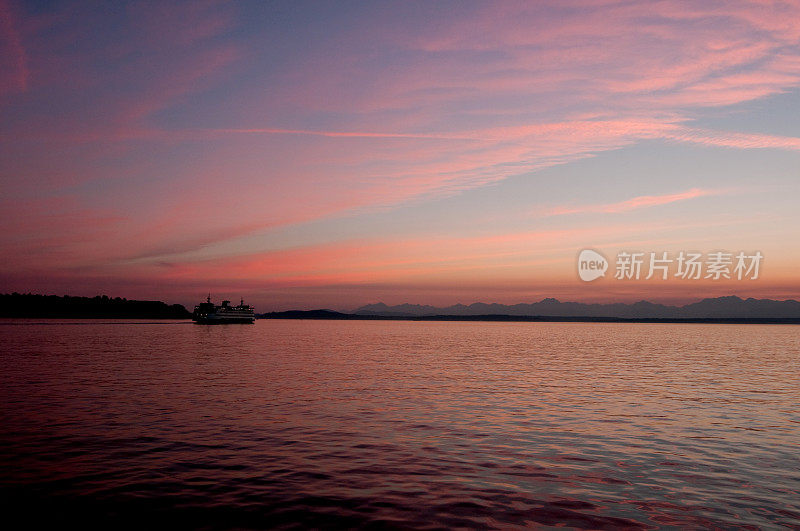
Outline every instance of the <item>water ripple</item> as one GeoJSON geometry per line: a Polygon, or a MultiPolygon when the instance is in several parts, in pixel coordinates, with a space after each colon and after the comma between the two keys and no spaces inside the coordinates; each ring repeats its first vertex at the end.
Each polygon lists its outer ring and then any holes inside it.
{"type": "Polygon", "coordinates": [[[0,330],[0,500],[7,515],[23,515],[32,527],[81,522],[99,527],[136,528],[170,525],[179,528],[518,528],[548,526],[599,529],[800,527],[800,381],[800,330],[791,326],[576,323],[479,323],[259,321],[255,326],[204,327],[162,322],[70,322],[4,322],[0,330]]]}

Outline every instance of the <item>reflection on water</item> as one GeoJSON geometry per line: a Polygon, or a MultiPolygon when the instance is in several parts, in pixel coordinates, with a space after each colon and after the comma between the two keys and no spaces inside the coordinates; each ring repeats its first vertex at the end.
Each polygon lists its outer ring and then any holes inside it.
{"type": "Polygon", "coordinates": [[[206,327],[176,322],[2,322],[0,326],[0,425],[0,488],[5,512],[24,512],[32,523],[77,518],[139,527],[168,516],[185,527],[360,526],[415,527],[500,527],[556,525],[591,528],[690,526],[800,526],[800,328],[793,326],[666,324],[323,321],[259,321],[253,326],[206,327]]]}

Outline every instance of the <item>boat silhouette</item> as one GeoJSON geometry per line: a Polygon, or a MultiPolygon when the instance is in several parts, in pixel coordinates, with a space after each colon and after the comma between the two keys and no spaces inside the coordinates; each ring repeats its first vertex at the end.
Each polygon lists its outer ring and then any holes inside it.
{"type": "Polygon", "coordinates": [[[238,306],[231,306],[229,300],[223,300],[221,305],[216,305],[212,303],[210,293],[206,302],[196,305],[192,315],[192,320],[199,324],[250,324],[254,323],[255,317],[254,308],[249,305],[245,305],[242,298],[238,306]]]}

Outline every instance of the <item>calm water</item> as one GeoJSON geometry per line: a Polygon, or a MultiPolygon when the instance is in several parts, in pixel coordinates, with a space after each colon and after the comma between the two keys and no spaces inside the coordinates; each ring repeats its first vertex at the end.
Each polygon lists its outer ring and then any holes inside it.
{"type": "Polygon", "coordinates": [[[213,327],[171,322],[42,322],[0,321],[0,486],[4,515],[22,513],[32,525],[70,520],[135,527],[172,523],[180,527],[390,527],[415,528],[565,526],[586,528],[717,527],[800,528],[800,327],[758,325],[280,321],[213,327]]]}

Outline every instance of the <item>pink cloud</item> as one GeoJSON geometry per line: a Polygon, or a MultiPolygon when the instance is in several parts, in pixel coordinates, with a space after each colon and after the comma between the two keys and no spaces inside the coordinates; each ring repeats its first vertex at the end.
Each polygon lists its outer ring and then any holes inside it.
{"type": "Polygon", "coordinates": [[[177,133],[165,130],[153,119],[155,114],[220,81],[224,72],[242,57],[242,49],[233,41],[220,39],[235,21],[230,6],[217,2],[197,2],[184,5],[136,3],[126,5],[127,16],[114,21],[114,26],[108,28],[101,11],[85,6],[60,7],[24,18],[19,22],[20,32],[28,44],[26,65],[35,73],[40,93],[30,95],[29,112],[11,131],[3,131],[5,140],[48,143],[67,146],[85,143],[106,150],[110,144],[144,140],[175,142],[193,138],[191,132],[177,133]],[[87,35],[105,44],[90,48],[86,47],[87,35]],[[120,38],[109,38],[110,30],[121,33],[120,38]],[[54,103],[53,91],[59,93],[54,103]]]}
{"type": "Polygon", "coordinates": [[[119,230],[128,220],[112,209],[87,206],[73,197],[63,196],[55,198],[44,198],[10,202],[4,200],[0,205],[0,221],[5,229],[0,236],[0,244],[4,257],[4,266],[8,272],[18,273],[41,268],[54,270],[83,266],[88,262],[94,262],[115,256],[107,242],[117,241],[119,230]]]}
{"type": "Polygon", "coordinates": [[[705,130],[690,128],[678,128],[673,132],[663,134],[666,139],[712,146],[745,149],[767,149],[800,150],[800,138],[760,134],[752,134],[705,130]]]}
{"type": "MultiPolygon", "coordinates": [[[[347,200],[324,212],[331,213],[340,208],[349,209],[395,204],[416,198],[454,193],[501,180],[510,176],[580,159],[601,151],[623,147],[642,139],[666,139],[674,141],[743,148],[765,148],[796,149],[799,140],[789,137],[735,134],[687,128],[666,119],[657,120],[642,117],[623,120],[581,120],[461,131],[458,135],[347,131],[316,131],[269,129],[216,131],[217,134],[240,133],[319,136],[360,142],[340,145],[348,151],[333,151],[341,159],[325,166],[325,172],[347,189],[347,200]],[[371,159],[381,162],[374,174],[350,170],[348,154],[359,157],[362,166],[367,169],[371,159]],[[374,144],[385,139],[397,139],[401,143],[389,144],[374,144]],[[346,168],[341,174],[339,167],[346,168]]],[[[329,160],[333,153],[326,152],[319,160],[329,160]]],[[[297,186],[307,178],[301,175],[296,181],[297,186]]],[[[314,197],[314,189],[309,189],[304,192],[314,197]]]]}
{"type": "MultiPolygon", "coordinates": [[[[432,88],[459,92],[442,92],[463,101],[483,98],[487,94],[549,95],[542,103],[558,109],[563,97],[597,98],[599,104],[609,95],[669,91],[646,102],[651,112],[662,98],[695,90],[694,101],[689,96],[681,105],[692,106],[714,104],[714,87],[707,82],[738,74],[741,69],[765,79],[781,67],[769,61],[797,42],[797,30],[786,22],[799,14],[795,3],[766,6],[753,3],[688,3],[684,2],[608,3],[561,2],[558,6],[537,4],[505,4],[472,11],[465,9],[441,23],[393,35],[364,35],[380,40],[395,39],[397,45],[422,52],[413,63],[404,64],[381,77],[375,90],[361,98],[337,94],[343,76],[359,78],[359,70],[350,63],[334,65],[341,73],[330,72],[322,89],[332,94],[324,99],[315,98],[317,86],[295,93],[311,106],[326,102],[369,110],[384,109],[387,104],[414,105],[430,97],[432,88]],[[493,61],[474,61],[477,55],[498,52],[493,61]],[[314,101],[304,99],[306,92],[314,101]]],[[[789,77],[763,88],[774,93],[799,82],[796,70],[789,77]]],[[[614,103],[639,107],[648,98],[635,98],[614,103]]]]}
{"type": "MultiPolygon", "coordinates": [[[[258,64],[256,51],[270,43],[250,34],[227,38],[237,19],[227,4],[205,3],[186,6],[136,4],[129,8],[130,34],[99,49],[74,51],[75,39],[103,21],[86,17],[53,16],[46,20],[15,20],[7,3],[0,3],[0,33],[9,73],[0,90],[25,90],[34,71],[36,86],[63,95],[65,103],[42,94],[42,113],[22,116],[1,131],[5,149],[0,165],[4,189],[24,197],[83,184],[90,200],[113,205],[114,216],[78,200],[49,218],[45,206],[35,206],[45,221],[31,217],[15,229],[17,240],[3,243],[3,253],[26,251],[53,267],[96,268],[96,272],[147,271],[189,279],[232,271],[235,279],[294,278],[296,282],[358,282],[407,274],[432,275],[511,258],[524,251],[509,246],[512,239],[529,245],[542,240],[518,234],[484,241],[393,242],[390,249],[375,242],[309,251],[290,251],[205,263],[197,255],[215,256],[219,245],[254,233],[346,213],[357,213],[464,191],[651,139],[742,149],[760,148],[799,149],[798,138],[699,129],[689,126],[699,108],[742,103],[800,87],[798,52],[800,6],[795,2],[778,3],[578,2],[485,5],[461,10],[441,19],[406,25],[379,10],[338,34],[334,27],[324,47],[311,43],[283,62],[258,64]],[[315,265],[319,262],[336,265],[329,271],[315,265]]],[[[617,203],[555,209],[555,213],[628,211],[715,194],[699,188],[676,194],[638,197],[617,203]]]]}
{"type": "Polygon", "coordinates": [[[299,130],[291,129],[264,128],[252,128],[248,129],[213,129],[198,132],[225,134],[227,133],[242,134],[267,134],[290,135],[302,135],[347,138],[394,138],[417,139],[458,140],[467,140],[471,138],[464,136],[440,134],[390,133],[372,132],[336,131],[299,130]]]}
{"type": "Polygon", "coordinates": [[[435,278],[447,283],[458,282],[460,278],[493,277],[498,280],[519,275],[529,279],[537,271],[549,276],[565,274],[564,259],[572,261],[575,250],[581,246],[635,241],[640,237],[652,242],[654,233],[679,231],[695,225],[658,223],[640,224],[618,223],[576,228],[537,230],[466,236],[422,236],[402,238],[375,238],[350,240],[232,256],[169,262],[169,268],[162,268],[158,262],[141,263],[135,267],[150,270],[159,277],[185,281],[189,279],[223,279],[252,282],[262,281],[272,285],[304,286],[343,283],[366,283],[404,279],[409,282],[430,282],[435,278]]]}
{"type": "Polygon", "coordinates": [[[640,196],[614,203],[585,205],[572,207],[568,206],[557,206],[537,214],[537,217],[545,217],[575,214],[596,213],[620,213],[650,207],[663,205],[707,196],[720,195],[724,191],[693,188],[684,192],[654,196],[640,196]]]}
{"type": "Polygon", "coordinates": [[[16,26],[16,19],[13,11],[7,0],[0,0],[0,94],[6,92],[27,90],[30,75],[26,53],[16,26]]]}
{"type": "MultiPolygon", "coordinates": [[[[534,231],[500,232],[488,235],[450,236],[420,235],[415,237],[368,238],[206,259],[100,264],[80,268],[51,269],[43,275],[59,282],[59,285],[81,285],[93,278],[94,285],[111,286],[114,294],[128,295],[134,285],[139,293],[153,293],[153,286],[159,286],[159,299],[167,294],[193,294],[186,299],[191,304],[211,288],[218,297],[221,293],[244,294],[258,302],[262,309],[275,309],[278,295],[294,302],[288,306],[354,306],[372,300],[384,293],[416,302],[472,302],[480,298],[492,301],[520,302],[527,294],[560,297],[570,294],[579,298],[642,297],[654,287],[646,284],[587,292],[585,286],[576,286],[572,268],[576,249],[591,244],[603,248],[674,244],[676,236],[697,229],[697,223],[620,223],[575,229],[530,230],[534,231]],[[332,305],[321,301],[334,300],[332,305]]],[[[706,284],[687,287],[671,284],[659,289],[659,296],[697,295],[698,288],[705,293],[725,293],[743,286],[730,286],[723,288],[706,284]]],[[[772,275],[763,284],[764,288],[785,294],[796,287],[790,272],[772,275]]],[[[0,284],[15,275],[20,278],[27,275],[31,286],[46,285],[46,279],[31,277],[37,268],[6,272],[0,278],[0,284]]],[[[708,228],[716,223],[722,228],[725,224],[718,221],[702,225],[708,228]]],[[[741,219],[732,220],[734,225],[743,223],[741,219]]],[[[679,242],[686,244],[685,238],[677,236],[679,242]]]]}
{"type": "Polygon", "coordinates": [[[713,6],[666,1],[646,4],[569,2],[566,10],[534,4],[506,4],[478,10],[464,10],[445,21],[393,34],[380,24],[381,35],[360,27],[340,39],[374,39],[378,44],[391,42],[414,58],[378,72],[361,68],[357,55],[332,56],[324,50],[304,58],[287,77],[292,86],[278,86],[262,109],[293,108],[307,122],[318,113],[346,113],[346,127],[311,129],[274,126],[270,123],[249,123],[244,127],[209,129],[209,134],[285,134],[339,139],[410,140],[392,147],[354,142],[333,155],[327,151],[316,160],[332,160],[325,170],[339,175],[341,185],[352,199],[348,207],[391,205],[421,197],[450,194],[647,140],[658,139],[722,146],[794,148],[795,139],[767,138],[685,128],[696,107],[739,103],[781,92],[800,84],[800,70],[787,50],[796,43],[797,30],[785,22],[791,14],[800,15],[800,6],[742,4],[713,6]],[[506,102],[516,102],[506,110],[495,105],[506,102]],[[450,139],[450,145],[424,143],[450,139]],[[482,108],[488,100],[495,106],[482,108]]]}

